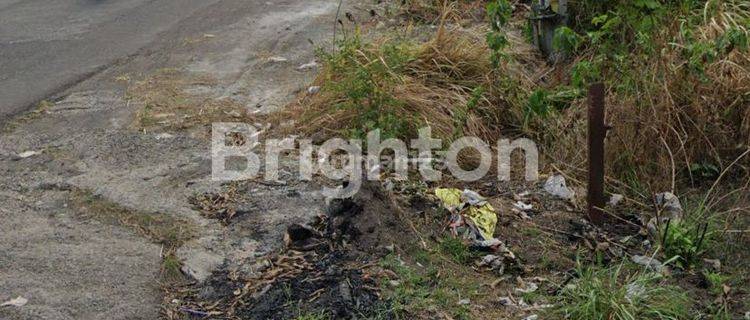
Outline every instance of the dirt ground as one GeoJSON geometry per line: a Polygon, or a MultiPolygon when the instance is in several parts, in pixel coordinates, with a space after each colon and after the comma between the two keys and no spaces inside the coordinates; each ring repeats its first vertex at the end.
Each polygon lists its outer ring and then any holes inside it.
{"type": "MultiPolygon", "coordinates": [[[[190,202],[196,195],[221,191],[223,186],[210,180],[210,143],[205,139],[206,127],[202,123],[192,126],[193,130],[172,130],[159,119],[154,127],[143,126],[144,100],[133,88],[171,70],[210,81],[186,85],[177,89],[186,101],[223,101],[249,113],[276,109],[304,89],[315,73],[315,67],[298,68],[313,61],[315,47],[330,42],[337,5],[334,1],[290,1],[258,2],[234,1],[230,5],[210,6],[160,35],[159,40],[73,87],[39,104],[39,108],[8,122],[0,137],[0,271],[0,302],[20,296],[29,300],[23,308],[0,308],[0,319],[156,319],[162,315],[163,284],[175,258],[188,278],[204,281],[214,270],[238,267],[281,246],[280,240],[286,226],[323,213],[324,203],[310,192],[311,188],[286,176],[287,184],[273,186],[258,184],[251,186],[253,201],[242,205],[241,221],[227,228],[218,220],[205,217],[190,202]],[[179,229],[160,229],[161,216],[174,217],[182,223],[179,229]],[[77,195],[86,195],[82,202],[72,199],[77,195]]],[[[166,95],[162,87],[152,87],[150,95],[166,95]]],[[[156,119],[170,117],[155,113],[156,119]]],[[[201,115],[198,107],[192,115],[201,115]]],[[[169,81],[160,83],[166,88],[169,81]]]]}
{"type": "MultiPolygon", "coordinates": [[[[279,181],[249,181],[222,183],[211,180],[210,123],[217,121],[245,121],[275,110],[307,92],[317,70],[314,49],[330,45],[338,2],[292,0],[247,4],[238,0],[232,8],[212,6],[162,35],[162,40],[41,104],[36,110],[10,121],[0,137],[0,303],[19,296],[29,300],[23,307],[0,307],[1,319],[322,319],[326,318],[423,319],[531,319],[545,312],[554,297],[575,277],[576,260],[616,262],[645,251],[647,237],[638,226],[637,213],[624,206],[613,210],[622,218],[599,230],[586,223],[580,197],[574,202],[554,198],[543,190],[543,183],[481,181],[469,184],[450,182],[439,185],[422,183],[368,184],[354,198],[327,203],[318,191],[324,182],[300,182],[293,159],[284,159],[279,181]],[[471,248],[450,235],[449,215],[433,194],[436,187],[470,188],[482,194],[497,211],[498,222],[494,235],[503,241],[503,249],[471,248]],[[478,263],[491,254],[501,255],[502,267],[478,263]],[[518,201],[532,205],[532,209],[518,211],[518,201]]],[[[339,26],[351,31],[354,23],[378,29],[388,18],[372,14],[365,2],[347,2],[339,26]]],[[[678,277],[705,294],[705,280],[694,274],[678,277]]],[[[746,299],[747,292],[739,292],[734,300],[746,299]]]]}

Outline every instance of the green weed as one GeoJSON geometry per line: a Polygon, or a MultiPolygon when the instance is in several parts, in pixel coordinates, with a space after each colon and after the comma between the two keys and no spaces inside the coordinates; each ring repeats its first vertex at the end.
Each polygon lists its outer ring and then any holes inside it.
{"type": "Polygon", "coordinates": [[[356,115],[354,122],[350,127],[350,136],[357,138],[364,138],[369,131],[380,129],[384,139],[399,137],[405,136],[413,121],[409,116],[398,112],[403,103],[392,95],[392,88],[400,82],[400,76],[403,72],[403,68],[414,59],[414,51],[411,46],[406,43],[385,43],[376,50],[366,50],[366,46],[359,35],[355,35],[339,42],[339,49],[333,53],[319,52],[319,55],[336,78],[329,78],[322,88],[339,94],[344,98],[335,105],[336,109],[345,109],[355,111],[356,115]]]}
{"type": "Polygon", "coordinates": [[[446,237],[440,245],[441,252],[447,255],[454,261],[460,264],[466,264],[470,262],[475,256],[469,249],[468,247],[461,239],[452,237],[446,237]]]}
{"type": "Polygon", "coordinates": [[[657,274],[638,271],[629,273],[623,264],[608,268],[584,267],[579,264],[577,271],[579,277],[576,281],[565,287],[557,298],[556,308],[553,312],[556,316],[563,316],[568,319],[597,320],[626,320],[649,319],[686,319],[688,315],[688,298],[678,288],[666,285],[661,275],[657,274]]]}

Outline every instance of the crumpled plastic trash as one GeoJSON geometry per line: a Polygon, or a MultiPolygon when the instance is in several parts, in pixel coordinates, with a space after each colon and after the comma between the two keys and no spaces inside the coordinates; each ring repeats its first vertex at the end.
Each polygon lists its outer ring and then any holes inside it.
{"type": "Polygon", "coordinates": [[[575,196],[575,192],[567,187],[565,178],[560,175],[554,175],[549,177],[545,183],[544,189],[549,193],[560,198],[568,200],[573,200],[575,196]]]}
{"type": "Polygon", "coordinates": [[[492,240],[497,222],[497,216],[494,208],[482,196],[475,192],[470,190],[462,190],[451,188],[439,188],[435,190],[436,197],[440,199],[444,207],[452,213],[451,222],[451,226],[454,234],[458,234],[458,229],[464,227],[468,228],[470,240],[483,241],[492,240]]]}
{"type": "Polygon", "coordinates": [[[526,203],[522,201],[518,201],[512,205],[516,208],[522,211],[525,211],[533,209],[533,206],[530,204],[526,204],[526,203]]]}
{"type": "Polygon", "coordinates": [[[530,293],[534,292],[538,290],[538,286],[536,283],[532,282],[524,282],[523,285],[525,286],[517,288],[514,290],[519,293],[530,293]]]}
{"type": "Polygon", "coordinates": [[[615,207],[619,204],[624,200],[624,196],[620,194],[612,194],[607,204],[607,205],[611,207],[615,207]]]}

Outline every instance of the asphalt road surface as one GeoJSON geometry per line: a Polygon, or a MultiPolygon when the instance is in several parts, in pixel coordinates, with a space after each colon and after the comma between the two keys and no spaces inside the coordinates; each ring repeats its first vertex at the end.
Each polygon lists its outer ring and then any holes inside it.
{"type": "Polygon", "coordinates": [[[115,62],[135,53],[140,49],[159,40],[160,33],[197,13],[198,11],[222,1],[217,0],[16,0],[0,0],[0,124],[34,106],[40,101],[85,79],[115,62]]]}

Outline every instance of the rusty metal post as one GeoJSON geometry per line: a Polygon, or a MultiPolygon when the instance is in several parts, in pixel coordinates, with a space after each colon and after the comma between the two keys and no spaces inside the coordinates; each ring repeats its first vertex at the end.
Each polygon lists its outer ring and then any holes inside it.
{"type": "Polygon", "coordinates": [[[604,103],[605,91],[603,83],[594,83],[589,89],[588,97],[589,101],[588,118],[588,159],[589,163],[588,174],[588,213],[590,221],[596,225],[601,225],[604,221],[605,216],[602,210],[605,204],[604,187],[604,145],[607,128],[604,123],[605,107],[604,103]]]}

